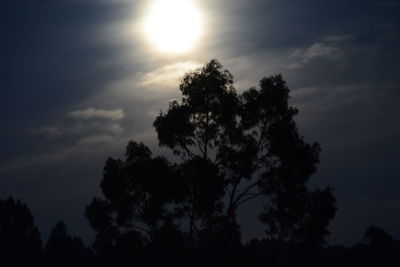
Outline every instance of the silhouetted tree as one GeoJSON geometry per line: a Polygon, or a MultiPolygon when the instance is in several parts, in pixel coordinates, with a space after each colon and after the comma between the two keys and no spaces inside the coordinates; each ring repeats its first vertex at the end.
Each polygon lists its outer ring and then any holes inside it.
{"type": "Polygon", "coordinates": [[[335,216],[336,208],[333,204],[335,201],[332,194],[331,188],[328,188],[323,191],[317,190],[310,192],[306,190],[292,190],[285,192],[277,191],[272,198],[272,205],[270,204],[260,216],[261,221],[267,224],[267,233],[270,238],[301,244],[308,246],[319,246],[324,244],[324,237],[330,233],[327,228],[329,221],[335,216]]]}
{"type": "Polygon", "coordinates": [[[167,224],[170,231],[179,225],[188,227],[184,234],[194,242],[199,242],[212,250],[216,247],[224,247],[231,256],[234,248],[240,246],[240,227],[237,221],[237,213],[240,206],[253,198],[263,198],[267,204],[260,216],[261,221],[267,225],[268,238],[276,240],[309,246],[320,246],[329,232],[327,226],[337,210],[331,188],[311,191],[306,185],[319,162],[320,147],[317,143],[307,144],[298,132],[294,117],[299,111],[288,104],[289,90],[280,74],[260,80],[260,89],[251,88],[238,95],[233,85],[233,75],[216,60],[212,60],[203,67],[185,75],[180,83],[181,101],[172,101],[167,112],[161,112],[154,122],[160,146],[169,148],[181,160],[173,165],[162,157],[152,157],[150,150],[141,143],[132,142],[128,144],[125,160],[108,159],[105,165],[101,185],[105,200],[95,199],[87,208],[86,214],[92,226],[98,233],[98,240],[103,239],[102,243],[114,246],[117,239],[127,231],[140,233],[144,243],[157,240],[157,234],[167,224]]]}
{"type": "MultiPolygon", "coordinates": [[[[160,146],[166,146],[183,159],[185,165],[191,164],[189,177],[199,177],[195,181],[201,181],[205,186],[203,190],[209,195],[208,199],[201,201],[207,205],[200,208],[197,203],[199,194],[194,190],[187,190],[185,208],[187,212],[187,218],[190,222],[190,233],[197,233],[196,219],[200,219],[202,226],[207,225],[216,216],[223,216],[221,201],[228,186],[233,183],[234,178],[227,173],[224,162],[227,157],[222,153],[233,145],[239,144],[242,138],[238,123],[238,112],[240,108],[240,102],[233,85],[233,75],[228,71],[222,69],[222,65],[214,59],[204,67],[194,72],[186,74],[183,78],[180,87],[182,94],[182,102],[172,101],[166,114],[162,113],[156,118],[154,123],[158,136],[160,146]],[[206,168],[215,174],[205,175],[201,164],[209,164],[206,168]],[[212,210],[208,209],[214,206],[212,210]]],[[[228,220],[218,220],[235,226],[235,211],[233,201],[230,202],[227,215],[228,220]]],[[[243,168],[234,170],[241,173],[246,171],[246,159],[242,157],[243,168]]],[[[194,188],[199,187],[195,182],[188,185],[194,188]]],[[[226,229],[233,228],[226,225],[226,229]]]]}
{"type": "MultiPolygon", "coordinates": [[[[252,88],[238,95],[233,85],[233,77],[217,60],[213,60],[204,67],[184,76],[180,85],[182,102],[173,101],[166,113],[161,113],[154,122],[160,145],[170,148],[186,162],[202,158],[217,168],[215,177],[222,177],[223,181],[208,185],[208,190],[217,192],[222,183],[228,199],[223,215],[228,220],[222,220],[225,224],[223,229],[235,229],[237,209],[244,203],[254,198],[265,197],[270,201],[261,217],[262,221],[268,225],[267,233],[270,237],[286,241],[306,243],[321,243],[328,233],[327,226],[336,213],[335,200],[330,189],[311,191],[305,186],[310,177],[316,170],[316,165],[319,161],[320,146],[316,143],[308,144],[299,134],[294,118],[298,110],[288,105],[289,91],[280,74],[260,80],[260,90],[252,88]]],[[[208,199],[221,209],[219,204],[225,193],[208,199]]],[[[186,190],[189,199],[193,199],[194,193],[186,190]]],[[[199,168],[192,166],[191,172],[200,172],[199,168]]],[[[203,179],[208,176],[202,175],[203,179]]]]}
{"type": "Polygon", "coordinates": [[[396,242],[395,241],[392,236],[391,236],[382,229],[376,226],[370,226],[366,231],[364,235],[364,238],[371,247],[376,248],[384,248],[392,245],[396,242]]]}
{"type": "Polygon", "coordinates": [[[400,266],[400,242],[396,240],[382,229],[376,226],[371,226],[365,231],[364,240],[368,243],[369,249],[365,250],[365,257],[368,261],[370,266],[400,266]]]}
{"type": "Polygon", "coordinates": [[[85,246],[81,239],[75,236],[71,236],[68,232],[67,227],[64,222],[60,221],[54,227],[51,231],[48,241],[45,246],[43,255],[43,259],[45,266],[78,266],[86,267],[93,266],[94,262],[94,258],[92,253],[90,249],[85,246]]]}
{"type": "Polygon", "coordinates": [[[106,200],[95,198],[86,210],[86,215],[93,229],[98,232],[95,244],[96,251],[104,258],[101,262],[106,263],[108,258],[113,259],[117,254],[123,266],[130,258],[129,254],[137,256],[143,252],[145,243],[154,238],[166,220],[170,219],[171,215],[167,208],[167,204],[173,201],[176,189],[174,185],[173,166],[163,157],[153,157],[151,152],[143,143],[129,142],[126,151],[126,157],[125,161],[108,158],[104,167],[101,188],[106,200]]]}
{"type": "Polygon", "coordinates": [[[370,267],[377,267],[382,266],[395,267],[400,266],[400,242],[396,240],[382,229],[376,226],[371,226],[365,231],[363,242],[357,244],[350,248],[347,248],[343,246],[339,246],[329,247],[322,252],[315,265],[311,266],[324,266],[333,267],[340,266],[351,267],[355,266],[370,267]]]}
{"type": "Polygon", "coordinates": [[[18,200],[16,201],[11,197],[6,200],[0,200],[0,266],[38,266],[42,247],[42,243],[38,229],[34,224],[34,219],[28,207],[18,200]]]}

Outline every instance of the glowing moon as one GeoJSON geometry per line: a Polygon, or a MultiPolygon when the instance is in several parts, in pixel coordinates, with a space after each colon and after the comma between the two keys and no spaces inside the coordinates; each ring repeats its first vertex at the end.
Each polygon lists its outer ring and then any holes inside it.
{"type": "Polygon", "coordinates": [[[148,15],[145,20],[144,27],[145,32],[150,41],[161,51],[169,53],[175,53],[184,52],[194,47],[201,34],[202,22],[200,12],[192,0],[155,0],[148,15]]]}

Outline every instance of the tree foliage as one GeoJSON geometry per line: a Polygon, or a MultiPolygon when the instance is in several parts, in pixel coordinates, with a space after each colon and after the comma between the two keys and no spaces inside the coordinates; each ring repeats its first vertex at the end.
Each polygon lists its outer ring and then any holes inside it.
{"type": "Polygon", "coordinates": [[[27,265],[36,266],[38,263],[42,247],[42,243],[38,229],[34,224],[34,219],[28,207],[18,200],[16,201],[11,197],[5,200],[0,200],[0,263],[4,266],[29,266],[27,265]]]}
{"type": "Polygon", "coordinates": [[[251,88],[239,94],[234,87],[232,74],[216,60],[212,60],[203,67],[184,75],[179,86],[182,96],[181,101],[172,100],[167,111],[159,114],[154,122],[160,146],[172,150],[179,160],[172,164],[165,157],[153,157],[151,152],[145,145],[131,141],[128,145],[125,160],[108,159],[105,164],[101,186],[105,199],[95,199],[87,208],[87,217],[99,236],[111,233],[116,239],[125,232],[137,232],[143,242],[154,240],[161,229],[178,229],[189,238],[211,246],[221,241],[231,245],[240,241],[240,227],[237,221],[238,210],[243,204],[255,198],[261,198],[265,204],[264,210],[260,212],[260,219],[266,226],[267,238],[309,246],[322,245],[329,232],[327,228],[336,211],[335,201],[331,188],[312,190],[306,185],[319,163],[320,147],[318,143],[307,143],[299,133],[294,118],[299,110],[289,105],[289,90],[281,75],[275,75],[261,79],[258,88],[251,88]]]}
{"type": "Polygon", "coordinates": [[[73,236],[69,234],[67,226],[64,222],[60,221],[55,225],[51,231],[49,238],[44,248],[43,255],[44,266],[78,266],[76,267],[82,266],[89,267],[94,264],[93,260],[93,256],[91,250],[86,247],[83,242],[79,237],[73,236]]]}

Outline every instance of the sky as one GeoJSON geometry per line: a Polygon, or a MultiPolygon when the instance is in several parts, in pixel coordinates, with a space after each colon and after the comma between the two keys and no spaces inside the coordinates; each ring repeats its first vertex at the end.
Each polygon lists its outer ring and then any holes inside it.
{"type": "MultiPolygon", "coordinates": [[[[95,236],[84,216],[84,210],[94,196],[100,196],[99,186],[104,161],[109,157],[122,157],[128,140],[144,141],[156,154],[169,154],[166,150],[158,148],[152,122],[159,112],[166,109],[170,100],[180,98],[179,79],[186,73],[216,57],[234,76],[235,86],[239,92],[254,86],[265,76],[281,73],[291,90],[291,104],[301,110],[296,119],[301,133],[308,142],[318,141],[322,146],[320,169],[311,179],[310,187],[334,187],[339,209],[330,229],[329,244],[351,245],[360,241],[367,227],[375,224],[400,240],[400,169],[399,165],[400,133],[400,77],[399,72],[400,48],[400,1],[372,0],[339,0],[335,1],[313,0],[194,0],[202,19],[202,32],[191,48],[181,53],[168,53],[158,50],[143,30],[143,22],[155,0],[43,0],[39,1],[3,0],[0,5],[0,180],[0,198],[11,196],[19,198],[29,206],[45,239],[57,220],[65,220],[73,234],[81,236],[89,244],[95,236]]],[[[252,202],[246,205],[240,216],[245,240],[263,237],[263,230],[254,211],[259,203],[252,202]]]]}

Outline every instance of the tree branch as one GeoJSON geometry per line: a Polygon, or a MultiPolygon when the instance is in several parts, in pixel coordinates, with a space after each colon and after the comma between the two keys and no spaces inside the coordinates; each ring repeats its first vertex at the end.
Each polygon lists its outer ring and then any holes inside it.
{"type": "Polygon", "coordinates": [[[239,206],[244,203],[247,202],[247,201],[257,197],[263,194],[261,193],[251,193],[253,194],[249,194],[248,197],[242,200],[235,205],[239,206]]]}
{"type": "Polygon", "coordinates": [[[249,191],[251,190],[258,185],[261,181],[265,180],[265,178],[259,178],[257,181],[250,185],[246,187],[239,190],[239,191],[243,191],[242,192],[234,201],[237,206],[239,204],[237,203],[242,203],[241,199],[247,195],[248,195],[249,191]]]}
{"type": "Polygon", "coordinates": [[[142,231],[148,233],[152,230],[150,229],[146,229],[142,227],[136,225],[132,223],[130,226],[137,229],[142,231]]]}

